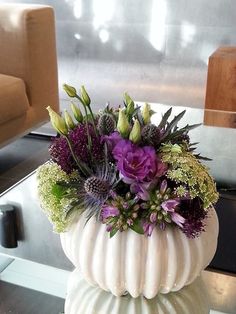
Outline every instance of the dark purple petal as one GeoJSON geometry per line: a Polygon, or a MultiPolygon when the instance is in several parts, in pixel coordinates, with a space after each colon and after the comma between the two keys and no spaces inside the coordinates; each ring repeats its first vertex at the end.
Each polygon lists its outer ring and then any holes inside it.
{"type": "Polygon", "coordinates": [[[204,231],[205,225],[205,219],[207,216],[207,212],[204,210],[202,202],[199,198],[192,199],[182,198],[178,209],[178,213],[183,217],[185,218],[185,221],[183,225],[183,232],[190,238],[199,237],[200,233],[204,231]]]}

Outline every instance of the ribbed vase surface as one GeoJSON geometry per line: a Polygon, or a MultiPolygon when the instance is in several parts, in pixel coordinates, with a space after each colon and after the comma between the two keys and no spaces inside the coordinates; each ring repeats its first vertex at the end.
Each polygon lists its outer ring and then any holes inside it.
{"type": "Polygon", "coordinates": [[[123,232],[118,232],[114,237],[110,238],[105,225],[99,222],[93,217],[85,224],[86,219],[85,215],[81,215],[79,219],[72,224],[68,232],[61,234],[61,241],[64,252],[71,261],[80,271],[85,280],[93,286],[98,286],[104,290],[109,291],[116,296],[120,296],[128,293],[135,298],[142,295],[149,299],[153,298],[159,293],[168,293],[171,291],[178,291],[184,286],[193,282],[200,273],[211,261],[216,251],[218,232],[218,220],[215,210],[212,208],[209,212],[208,216],[205,221],[205,231],[198,237],[193,239],[187,238],[180,229],[173,227],[168,227],[163,231],[156,227],[150,237],[138,234],[131,230],[123,232]]]}
{"type": "Polygon", "coordinates": [[[168,294],[160,294],[153,299],[149,300],[141,296],[138,298],[133,298],[128,295],[120,297],[116,297],[109,293],[102,290],[98,287],[92,287],[87,284],[81,276],[80,272],[77,268],[71,275],[69,279],[65,307],[65,314],[145,314],[209,314],[210,308],[206,290],[201,278],[197,278],[193,283],[177,292],[173,292],[168,294]]]}

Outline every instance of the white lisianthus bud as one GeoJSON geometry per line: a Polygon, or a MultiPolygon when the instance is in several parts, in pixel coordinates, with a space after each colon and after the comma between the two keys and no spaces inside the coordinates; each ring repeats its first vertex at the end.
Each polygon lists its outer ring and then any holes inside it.
{"type": "Polygon", "coordinates": [[[131,141],[136,144],[137,143],[141,141],[141,128],[140,124],[138,120],[135,120],[134,124],[129,136],[130,141],[131,141]]]}
{"type": "Polygon", "coordinates": [[[69,129],[74,129],[75,127],[75,123],[74,123],[72,118],[71,116],[67,111],[66,109],[64,112],[64,115],[66,124],[69,129]]]}
{"type": "Polygon", "coordinates": [[[67,94],[68,96],[72,98],[77,97],[77,92],[75,88],[69,85],[65,84],[63,84],[63,88],[67,94]]]}
{"type": "Polygon", "coordinates": [[[143,107],[142,114],[143,120],[145,125],[150,123],[150,105],[147,103],[145,103],[143,107]]]}
{"type": "Polygon", "coordinates": [[[68,131],[68,129],[64,119],[58,114],[49,106],[46,109],[48,110],[51,122],[53,127],[56,131],[62,135],[67,135],[68,131]]]}
{"type": "Polygon", "coordinates": [[[132,115],[134,111],[134,106],[135,108],[134,102],[130,96],[126,93],[124,95],[125,102],[127,107],[126,108],[126,112],[128,116],[132,116],[132,115]]]}
{"type": "Polygon", "coordinates": [[[76,120],[80,123],[83,121],[83,116],[80,109],[73,103],[71,103],[71,109],[76,120]]]}
{"type": "Polygon", "coordinates": [[[84,86],[81,86],[80,93],[81,91],[81,97],[85,106],[89,106],[91,102],[90,98],[87,92],[88,91],[86,91],[84,86]]]}
{"type": "Polygon", "coordinates": [[[119,112],[117,127],[118,132],[120,133],[123,138],[128,138],[130,130],[130,126],[127,118],[125,114],[124,110],[120,109],[119,112]]]}

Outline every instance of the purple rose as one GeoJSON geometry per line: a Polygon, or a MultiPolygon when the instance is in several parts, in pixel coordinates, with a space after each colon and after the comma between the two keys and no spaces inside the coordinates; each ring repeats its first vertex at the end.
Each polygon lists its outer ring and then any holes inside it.
{"type": "Polygon", "coordinates": [[[117,167],[123,177],[124,182],[129,183],[134,181],[143,182],[148,182],[152,180],[156,177],[163,175],[166,170],[166,166],[157,156],[154,148],[149,146],[139,147],[128,140],[120,140],[113,150],[113,155],[117,162],[117,167]]]}

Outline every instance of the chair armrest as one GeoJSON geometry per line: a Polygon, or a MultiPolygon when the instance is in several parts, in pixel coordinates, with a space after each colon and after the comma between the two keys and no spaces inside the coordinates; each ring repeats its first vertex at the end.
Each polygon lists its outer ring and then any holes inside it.
{"type": "Polygon", "coordinates": [[[35,108],[50,105],[58,111],[58,81],[56,51],[55,26],[54,12],[52,8],[48,6],[44,6],[27,4],[0,4],[0,73],[13,76],[18,77],[24,80],[26,87],[26,92],[31,106],[35,108]]]}

